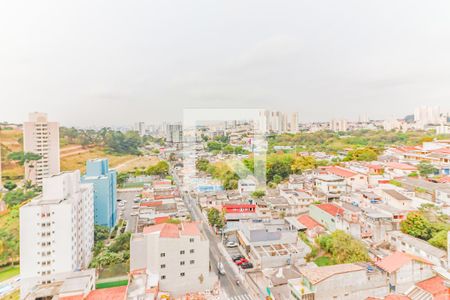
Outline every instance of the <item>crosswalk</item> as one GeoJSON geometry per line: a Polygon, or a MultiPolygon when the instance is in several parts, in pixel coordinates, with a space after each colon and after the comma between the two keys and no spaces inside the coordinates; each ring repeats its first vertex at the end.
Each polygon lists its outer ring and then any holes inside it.
{"type": "Polygon", "coordinates": [[[230,298],[227,299],[231,300],[254,300],[247,294],[242,294],[240,295],[236,295],[230,298]]]}

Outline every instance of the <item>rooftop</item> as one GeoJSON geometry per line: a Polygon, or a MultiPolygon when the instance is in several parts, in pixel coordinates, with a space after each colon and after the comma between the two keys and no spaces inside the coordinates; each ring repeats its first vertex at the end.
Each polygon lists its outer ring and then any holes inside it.
{"type": "MultiPolygon", "coordinates": [[[[436,276],[429,279],[416,283],[416,286],[427,292],[435,297],[438,296],[448,296],[450,299],[450,288],[446,286],[443,278],[439,276],[436,276]]],[[[446,298],[441,298],[444,299],[446,298]]]]}
{"type": "Polygon", "coordinates": [[[201,235],[196,223],[189,223],[185,222],[187,223],[182,223],[178,225],[176,224],[165,223],[149,226],[144,228],[143,231],[144,234],[158,234],[162,238],[178,238],[183,235],[184,236],[199,236],[201,235]]]}
{"type": "Polygon", "coordinates": [[[90,292],[86,299],[87,300],[121,300],[125,299],[126,292],[127,288],[127,286],[122,286],[120,287],[114,287],[110,288],[98,289],[95,290],[90,292]]]}
{"type": "Polygon", "coordinates": [[[355,264],[341,264],[337,265],[327,266],[322,267],[312,268],[308,268],[308,267],[300,269],[300,273],[308,279],[312,284],[316,284],[334,275],[346,273],[365,270],[365,267],[355,264]]]}
{"type": "Polygon", "coordinates": [[[325,203],[321,204],[317,204],[316,206],[320,209],[331,215],[335,216],[344,214],[343,213],[343,209],[340,207],[334,204],[328,203],[325,203]]]}
{"type": "Polygon", "coordinates": [[[382,189],[382,191],[390,196],[395,199],[399,201],[402,201],[411,200],[411,199],[397,191],[398,190],[390,189],[382,189]]]}
{"type": "Polygon", "coordinates": [[[420,263],[432,265],[432,263],[428,261],[417,256],[401,252],[395,252],[395,253],[388,256],[375,263],[378,267],[385,271],[389,273],[395,272],[396,271],[405,265],[413,261],[420,262],[420,263]]]}
{"type": "Polygon", "coordinates": [[[322,227],[321,224],[316,221],[308,215],[300,215],[297,219],[299,223],[300,223],[306,227],[308,229],[312,229],[318,226],[322,227]]]}

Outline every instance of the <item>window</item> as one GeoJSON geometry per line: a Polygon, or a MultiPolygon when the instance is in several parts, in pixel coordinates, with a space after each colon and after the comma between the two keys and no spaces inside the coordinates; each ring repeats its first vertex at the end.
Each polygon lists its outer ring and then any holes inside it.
{"type": "Polygon", "coordinates": [[[190,241],[192,244],[194,242],[194,238],[190,238],[189,242],[190,241]]]}
{"type": "Polygon", "coordinates": [[[161,264],[160,268],[161,266],[161,269],[163,269],[167,266],[165,264],[161,264]]]}
{"type": "Polygon", "coordinates": [[[191,254],[194,253],[194,249],[190,249],[190,252],[191,254]]]}
{"type": "Polygon", "coordinates": [[[165,257],[165,253],[161,253],[160,256],[161,257],[165,257]]]}
{"type": "Polygon", "coordinates": [[[163,275],[161,276],[161,280],[163,280],[167,278],[165,277],[167,276],[163,275]]]}
{"type": "Polygon", "coordinates": [[[179,274],[181,275],[179,276],[184,277],[185,275],[185,273],[183,272],[179,274]]]}
{"type": "Polygon", "coordinates": [[[185,253],[184,249],[183,251],[182,249],[180,252],[180,255],[184,255],[185,253]]]}
{"type": "Polygon", "coordinates": [[[180,265],[182,266],[185,265],[185,261],[180,261],[180,265]]]}
{"type": "Polygon", "coordinates": [[[190,264],[194,264],[195,262],[195,260],[190,260],[190,264]]]}

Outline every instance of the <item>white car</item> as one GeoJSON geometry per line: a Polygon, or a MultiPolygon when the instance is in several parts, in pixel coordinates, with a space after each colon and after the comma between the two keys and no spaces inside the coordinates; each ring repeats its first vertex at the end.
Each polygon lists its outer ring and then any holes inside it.
{"type": "Polygon", "coordinates": [[[135,205],[131,208],[135,209],[139,209],[139,205],[135,205]]]}
{"type": "Polygon", "coordinates": [[[219,261],[217,266],[219,274],[224,275],[226,274],[223,264],[220,262],[219,261]]]}
{"type": "Polygon", "coordinates": [[[129,215],[134,216],[138,216],[138,213],[137,212],[133,212],[129,215]]]}
{"type": "Polygon", "coordinates": [[[230,248],[234,248],[238,246],[238,245],[237,243],[233,241],[230,241],[226,243],[226,247],[230,248]]]}

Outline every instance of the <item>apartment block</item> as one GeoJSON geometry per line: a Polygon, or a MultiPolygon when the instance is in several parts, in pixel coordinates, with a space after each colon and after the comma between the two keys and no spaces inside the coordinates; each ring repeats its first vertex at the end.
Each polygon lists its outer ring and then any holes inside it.
{"type": "Polygon", "coordinates": [[[58,174],[60,171],[60,156],[59,133],[59,124],[56,122],[49,122],[47,118],[47,114],[35,112],[29,114],[29,120],[23,124],[23,144],[24,152],[29,152],[37,154],[41,156],[40,160],[27,162],[25,165],[25,179],[30,180],[41,187],[43,178],[58,174]]]}
{"type": "Polygon", "coordinates": [[[82,178],[82,183],[92,183],[94,191],[94,218],[95,224],[106,226],[110,228],[115,226],[117,219],[117,190],[116,186],[117,180],[117,171],[109,169],[108,159],[96,159],[92,160],[88,160],[86,166],[86,173],[82,178]]]}
{"type": "Polygon", "coordinates": [[[196,223],[190,223],[172,224],[165,223],[154,225],[144,228],[142,233],[134,234],[131,239],[130,250],[130,272],[145,268],[150,273],[159,275],[159,288],[161,291],[168,292],[175,297],[191,292],[201,292],[212,289],[213,281],[209,272],[209,241],[200,231],[196,223]]]}
{"type": "Polygon", "coordinates": [[[86,269],[92,258],[92,250],[94,242],[94,211],[93,188],[92,184],[80,184],[80,171],[73,171],[64,173],[43,179],[43,190],[42,194],[20,208],[20,259],[22,283],[21,288],[21,294],[26,295],[29,288],[40,283],[51,283],[58,279],[59,274],[73,271],[86,269]]]}

